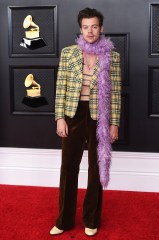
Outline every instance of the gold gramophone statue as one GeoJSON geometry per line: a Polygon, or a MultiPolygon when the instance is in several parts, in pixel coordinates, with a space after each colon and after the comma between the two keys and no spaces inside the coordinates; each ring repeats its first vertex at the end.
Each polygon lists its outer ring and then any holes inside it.
{"type": "Polygon", "coordinates": [[[40,31],[39,26],[35,23],[34,23],[31,15],[27,15],[29,16],[26,16],[23,22],[23,27],[25,30],[25,36],[20,44],[20,46],[34,50],[32,49],[34,49],[46,46],[46,44],[43,39],[44,38],[40,38],[40,31]]]}
{"type": "Polygon", "coordinates": [[[22,103],[30,107],[35,108],[40,107],[44,105],[48,105],[48,103],[46,99],[46,98],[41,96],[41,88],[40,84],[37,83],[34,78],[33,74],[28,74],[25,79],[24,84],[27,89],[26,90],[26,96],[23,98],[22,103]]]}
{"type": "Polygon", "coordinates": [[[41,96],[41,88],[40,84],[37,83],[34,79],[33,75],[31,74],[29,74],[26,78],[24,83],[25,87],[30,88],[26,90],[27,92],[27,97],[32,97],[30,98],[39,97],[41,96]]]}
{"type": "Polygon", "coordinates": [[[25,37],[29,39],[39,38],[39,34],[40,30],[39,31],[39,26],[34,23],[32,19],[32,17],[33,16],[29,15],[24,19],[23,26],[24,30],[25,28],[25,37]]]}

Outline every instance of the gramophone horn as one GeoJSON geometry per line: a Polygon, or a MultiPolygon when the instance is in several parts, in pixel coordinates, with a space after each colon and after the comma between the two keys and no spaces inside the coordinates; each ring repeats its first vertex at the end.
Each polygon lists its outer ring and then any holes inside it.
{"type": "Polygon", "coordinates": [[[39,26],[35,24],[32,20],[32,16],[30,15],[29,15],[24,19],[23,26],[25,29],[26,29],[31,26],[39,29],[39,26]]]}
{"type": "Polygon", "coordinates": [[[33,76],[34,75],[30,74],[26,77],[25,82],[26,83],[24,83],[26,87],[28,87],[32,85],[33,81],[33,76]]]}
{"type": "Polygon", "coordinates": [[[38,87],[31,87],[34,88],[40,88],[40,84],[39,84],[34,80],[33,79],[32,84],[33,86],[37,86],[38,87]]]}
{"type": "Polygon", "coordinates": [[[36,28],[39,29],[39,26],[37,25],[32,21],[30,25],[31,26],[36,28]]]}
{"type": "Polygon", "coordinates": [[[37,83],[34,79],[33,75],[31,74],[30,74],[26,77],[25,82],[26,83],[24,83],[26,87],[30,87],[32,84],[33,86],[31,87],[33,88],[40,88],[40,84],[37,83]],[[32,87],[34,86],[36,86],[36,87],[32,87]]]}
{"type": "Polygon", "coordinates": [[[24,28],[28,28],[30,25],[32,21],[32,17],[33,16],[29,15],[25,17],[27,18],[24,19],[23,26],[24,28]]]}

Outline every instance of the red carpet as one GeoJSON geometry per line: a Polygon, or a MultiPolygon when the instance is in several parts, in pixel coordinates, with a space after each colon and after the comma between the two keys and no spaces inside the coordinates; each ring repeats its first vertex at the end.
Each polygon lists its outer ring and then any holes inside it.
{"type": "Polygon", "coordinates": [[[85,236],[83,225],[81,220],[82,204],[85,190],[79,190],[77,212],[76,225],[74,229],[65,232],[61,235],[57,236],[50,236],[48,231],[53,227],[55,219],[57,215],[58,201],[58,188],[31,187],[0,185],[0,240],[49,240],[53,239],[58,240],[68,240],[72,239],[81,240],[91,239],[98,240],[159,240],[159,193],[153,193],[130,192],[122,191],[105,191],[104,196],[103,207],[102,224],[96,236],[90,237],[85,236]]]}

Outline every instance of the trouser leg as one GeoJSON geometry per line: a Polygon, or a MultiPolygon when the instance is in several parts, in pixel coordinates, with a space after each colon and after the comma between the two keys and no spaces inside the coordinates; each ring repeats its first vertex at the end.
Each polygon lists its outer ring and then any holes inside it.
{"type": "Polygon", "coordinates": [[[66,119],[69,129],[69,133],[67,138],[63,138],[62,141],[62,161],[61,170],[60,183],[59,206],[59,215],[56,221],[56,226],[60,229],[64,229],[64,230],[72,228],[74,226],[75,222],[76,209],[77,197],[78,179],[79,167],[81,161],[84,148],[85,141],[84,120],[83,115],[80,111],[80,109],[79,108],[77,113],[73,119],[66,117],[66,119]]]}
{"type": "Polygon", "coordinates": [[[99,170],[97,160],[97,149],[96,128],[96,124],[97,124],[95,120],[92,120],[89,116],[88,121],[87,139],[88,143],[88,161],[89,165],[88,172],[88,184],[83,206],[83,222],[86,227],[91,228],[95,228],[99,226],[100,224],[101,217],[102,199],[102,194],[103,192],[99,177],[99,170]]]}

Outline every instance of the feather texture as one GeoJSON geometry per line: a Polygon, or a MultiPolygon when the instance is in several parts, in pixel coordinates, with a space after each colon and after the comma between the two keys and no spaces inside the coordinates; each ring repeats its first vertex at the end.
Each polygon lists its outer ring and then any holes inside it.
{"type": "Polygon", "coordinates": [[[97,127],[96,134],[98,142],[97,151],[98,156],[98,160],[100,179],[101,184],[105,189],[109,182],[110,178],[110,174],[109,174],[111,162],[111,150],[110,127],[110,110],[111,88],[111,82],[110,75],[109,70],[110,72],[111,56],[111,51],[113,50],[114,46],[111,40],[101,35],[99,39],[94,43],[89,43],[85,41],[81,34],[76,41],[81,50],[85,52],[90,54],[94,54],[98,55],[99,59],[99,65],[100,69],[97,78],[97,84],[98,112],[97,127]]]}

